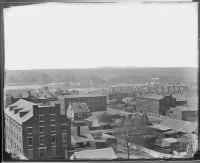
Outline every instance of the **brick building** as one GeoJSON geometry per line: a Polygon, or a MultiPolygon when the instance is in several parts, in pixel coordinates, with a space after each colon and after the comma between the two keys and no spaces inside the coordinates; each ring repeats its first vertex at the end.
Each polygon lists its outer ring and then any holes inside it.
{"type": "Polygon", "coordinates": [[[174,107],[176,104],[175,98],[171,97],[173,96],[156,95],[144,95],[146,96],[142,96],[136,97],[136,110],[139,112],[145,112],[149,115],[156,116],[162,115],[166,115],[166,114],[169,109],[169,107],[174,107]]]}
{"type": "Polygon", "coordinates": [[[107,96],[105,95],[88,94],[87,94],[81,94],[77,95],[70,95],[60,96],[59,95],[58,100],[61,105],[61,113],[62,115],[66,115],[66,112],[69,105],[69,103],[86,103],[90,111],[90,112],[103,111],[107,110],[107,96]]]}
{"type": "Polygon", "coordinates": [[[168,116],[172,118],[186,121],[197,121],[198,119],[198,111],[197,107],[195,108],[187,106],[176,106],[178,107],[170,108],[170,110],[168,112],[168,116]]]}
{"type": "Polygon", "coordinates": [[[43,106],[37,105],[31,102],[21,99],[9,106],[5,110],[5,129],[6,149],[8,152],[15,153],[21,153],[29,159],[38,160],[53,159],[58,158],[62,158],[66,157],[66,150],[70,148],[71,142],[71,130],[70,120],[64,116],[60,115],[60,107],[59,103],[54,106],[43,106]]]}

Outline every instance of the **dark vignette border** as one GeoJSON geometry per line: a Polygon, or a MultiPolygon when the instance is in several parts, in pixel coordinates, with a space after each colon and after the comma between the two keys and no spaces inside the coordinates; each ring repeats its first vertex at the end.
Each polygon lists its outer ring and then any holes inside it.
{"type": "MultiPolygon", "coordinates": [[[[1,143],[2,151],[1,155],[3,159],[0,161],[13,162],[17,162],[19,161],[15,161],[11,158],[10,154],[5,151],[4,128],[5,124],[4,117],[4,93],[5,75],[4,77],[5,69],[4,71],[5,65],[5,61],[4,32],[4,22],[3,9],[5,8],[17,6],[21,6],[35,4],[50,2],[72,3],[115,3],[119,1],[111,0],[60,0],[0,0],[0,83],[1,97],[0,101],[1,109],[1,121],[2,127],[1,125],[2,136],[1,134],[2,139],[1,143]]],[[[200,130],[199,126],[200,122],[200,118],[199,116],[198,119],[198,150],[195,154],[193,158],[183,159],[165,159],[165,161],[175,162],[178,161],[182,162],[186,162],[194,160],[200,160],[200,140],[199,135],[200,137],[200,130]]],[[[192,2],[194,2],[198,3],[198,65],[200,62],[200,11],[200,0],[192,0],[192,2]]],[[[160,162],[161,160],[162,159],[158,159],[154,158],[156,159],[145,159],[123,160],[116,160],[116,162],[135,162],[139,161],[144,162],[160,162]]],[[[45,162],[80,162],[78,161],[85,162],[91,162],[92,160],[78,160],[80,161],[72,160],[67,160],[62,161],[58,160],[49,160],[45,162]]],[[[199,94],[200,96],[199,89],[198,92],[198,113],[200,117],[199,106],[200,100],[199,94]]],[[[198,83],[199,85],[200,77],[200,67],[198,67],[198,83]]],[[[97,161],[99,160],[94,160],[96,162],[110,162],[107,160],[103,160],[97,161]]],[[[32,162],[34,161],[26,161],[20,160],[19,162],[32,162]]],[[[181,2],[180,0],[174,3],[184,3],[184,1],[181,2]]],[[[167,3],[161,0],[157,3],[167,3]]],[[[154,0],[152,0],[152,1],[148,3],[154,3],[154,0]]],[[[36,161],[33,162],[41,162],[41,161],[36,160],[36,161]]],[[[141,0],[142,2],[144,1],[145,3],[145,0],[141,0]]]]}

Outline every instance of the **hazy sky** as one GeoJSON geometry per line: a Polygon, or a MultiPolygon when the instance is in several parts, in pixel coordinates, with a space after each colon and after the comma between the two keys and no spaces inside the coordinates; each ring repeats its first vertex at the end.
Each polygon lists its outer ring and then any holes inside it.
{"type": "Polygon", "coordinates": [[[82,68],[123,66],[167,67],[175,66],[173,67],[191,66],[193,67],[198,65],[197,58],[197,5],[189,3],[153,4],[149,3],[145,4],[139,3],[119,3],[115,4],[45,4],[10,8],[5,10],[5,63],[7,69],[34,69],[57,68],[82,68]]]}

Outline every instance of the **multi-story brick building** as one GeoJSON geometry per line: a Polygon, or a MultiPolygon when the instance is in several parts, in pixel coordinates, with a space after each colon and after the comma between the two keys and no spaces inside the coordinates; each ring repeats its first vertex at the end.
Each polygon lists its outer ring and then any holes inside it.
{"type": "Polygon", "coordinates": [[[69,105],[69,103],[86,103],[91,113],[92,112],[101,111],[105,111],[107,108],[107,97],[106,95],[92,94],[80,94],[78,95],[68,95],[60,96],[59,95],[58,100],[61,105],[61,113],[62,115],[66,115],[66,112],[69,105]]]}
{"type": "Polygon", "coordinates": [[[8,152],[15,153],[21,153],[29,159],[37,160],[41,160],[54,158],[62,158],[66,157],[66,150],[70,149],[71,141],[71,129],[70,120],[64,116],[60,115],[60,107],[59,103],[54,106],[43,106],[37,105],[31,102],[21,99],[9,106],[5,110],[5,129],[6,149],[8,152]]]}
{"type": "Polygon", "coordinates": [[[149,115],[155,116],[162,115],[166,115],[166,114],[169,109],[169,107],[174,107],[176,103],[175,102],[175,98],[171,97],[173,96],[156,95],[146,95],[144,96],[136,97],[136,110],[140,112],[145,112],[149,115]]]}

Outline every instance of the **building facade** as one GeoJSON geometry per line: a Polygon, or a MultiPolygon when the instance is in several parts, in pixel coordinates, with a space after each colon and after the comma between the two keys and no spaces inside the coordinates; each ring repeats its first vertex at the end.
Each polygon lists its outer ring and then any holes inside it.
{"type": "Polygon", "coordinates": [[[68,156],[66,152],[70,148],[71,142],[71,129],[70,120],[64,116],[60,115],[60,107],[59,103],[54,106],[43,106],[37,105],[31,102],[20,99],[16,102],[5,109],[5,126],[6,148],[7,151],[13,153],[22,153],[26,157],[31,160],[43,160],[59,158],[64,158],[68,156]]]}
{"type": "Polygon", "coordinates": [[[170,118],[179,119],[177,120],[192,121],[197,121],[198,119],[198,111],[196,107],[196,109],[186,106],[178,106],[180,107],[170,108],[170,109],[168,113],[168,115],[170,118]]]}
{"type": "Polygon", "coordinates": [[[81,94],[83,95],[78,94],[80,95],[70,95],[60,96],[59,95],[58,100],[61,105],[61,113],[62,115],[66,115],[67,109],[69,105],[69,103],[86,103],[88,107],[90,112],[103,111],[107,110],[107,96],[105,95],[86,94],[81,94]]]}
{"type": "Polygon", "coordinates": [[[175,98],[171,97],[173,96],[154,95],[146,95],[144,96],[136,97],[136,110],[139,112],[144,112],[148,115],[157,116],[162,115],[166,115],[167,112],[171,106],[175,106],[175,98]]]}
{"type": "Polygon", "coordinates": [[[89,117],[90,116],[90,112],[86,103],[70,103],[67,109],[67,118],[71,119],[72,120],[84,120],[84,119],[89,117]]]}

